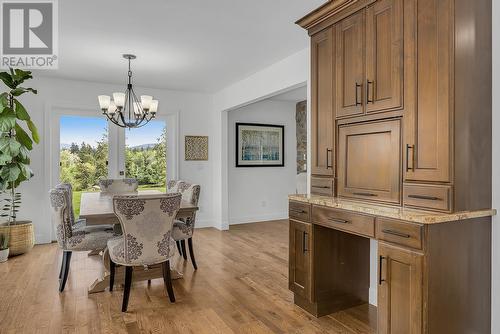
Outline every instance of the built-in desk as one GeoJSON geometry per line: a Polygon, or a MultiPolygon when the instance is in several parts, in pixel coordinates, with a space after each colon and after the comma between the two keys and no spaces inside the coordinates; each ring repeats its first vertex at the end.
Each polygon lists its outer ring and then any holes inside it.
{"type": "Polygon", "coordinates": [[[497,213],[492,209],[469,212],[442,213],[371,204],[321,196],[291,195],[289,199],[290,237],[289,288],[294,292],[295,304],[318,317],[368,302],[370,263],[370,238],[379,240],[377,265],[378,279],[378,333],[463,333],[466,327],[470,333],[488,333],[490,320],[491,282],[491,216],[497,213]]]}

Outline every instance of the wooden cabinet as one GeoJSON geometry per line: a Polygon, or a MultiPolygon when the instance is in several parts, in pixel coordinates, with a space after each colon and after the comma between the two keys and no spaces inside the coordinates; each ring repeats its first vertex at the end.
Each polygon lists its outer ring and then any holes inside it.
{"type": "Polygon", "coordinates": [[[379,257],[378,308],[378,334],[421,334],[423,326],[422,318],[423,278],[423,255],[388,245],[380,242],[378,251],[379,257]]]}
{"type": "Polygon", "coordinates": [[[311,124],[311,145],[312,149],[311,164],[312,174],[324,176],[333,176],[334,172],[333,166],[334,162],[334,115],[333,100],[334,80],[333,53],[334,37],[332,27],[318,33],[312,37],[311,44],[311,72],[311,124]]]}
{"type": "Polygon", "coordinates": [[[367,8],[366,21],[366,111],[368,113],[402,108],[403,80],[403,29],[402,0],[381,0],[367,8]]]}
{"type": "Polygon", "coordinates": [[[400,203],[400,120],[391,120],[381,122],[363,123],[339,127],[338,160],[338,196],[374,201],[394,203],[400,203]]]}
{"type": "Polygon", "coordinates": [[[452,29],[453,23],[451,1],[429,0],[418,0],[418,6],[411,1],[407,4],[410,14],[405,17],[408,22],[409,31],[405,40],[406,56],[406,62],[405,66],[408,85],[405,97],[405,139],[404,143],[405,159],[405,167],[404,176],[405,180],[440,182],[450,182],[451,170],[451,147],[450,143],[452,111],[452,100],[453,90],[451,78],[453,65],[452,61],[453,49],[452,29]]]}
{"type": "Polygon", "coordinates": [[[336,96],[336,116],[341,117],[357,115],[364,113],[363,102],[364,95],[363,90],[365,74],[365,10],[351,16],[338,23],[336,27],[336,69],[337,73],[336,96]]]}
{"type": "Polygon", "coordinates": [[[295,220],[290,220],[289,229],[290,227],[289,236],[289,289],[298,295],[311,302],[313,298],[312,287],[313,278],[312,271],[312,256],[313,234],[312,224],[304,222],[300,222],[295,220]]]}

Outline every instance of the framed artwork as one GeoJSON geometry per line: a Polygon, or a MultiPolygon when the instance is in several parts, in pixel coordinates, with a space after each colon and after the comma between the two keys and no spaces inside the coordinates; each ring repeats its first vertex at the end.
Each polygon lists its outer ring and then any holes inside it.
{"type": "Polygon", "coordinates": [[[284,126],[280,125],[259,124],[247,123],[236,123],[236,167],[284,167],[284,126]]]}
{"type": "Polygon", "coordinates": [[[193,161],[208,160],[208,136],[185,136],[185,161],[193,161]]]}

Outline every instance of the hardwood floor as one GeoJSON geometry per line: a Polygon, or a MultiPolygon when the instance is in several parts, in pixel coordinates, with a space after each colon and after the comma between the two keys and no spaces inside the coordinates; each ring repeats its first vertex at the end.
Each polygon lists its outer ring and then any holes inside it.
{"type": "Polygon", "coordinates": [[[222,232],[211,228],[195,230],[194,247],[199,270],[195,273],[190,262],[180,260],[176,266],[186,276],[173,282],[176,304],[169,303],[162,279],[153,280],[150,286],[145,282],[133,283],[127,313],[120,312],[123,292],[119,286],[114,291],[87,295],[87,288],[102,271],[99,256],[89,256],[85,253],[74,253],[68,280],[64,293],[58,293],[58,276],[62,253],[56,244],[36,246],[30,253],[10,259],[0,266],[0,333],[219,333],[375,333],[376,319],[376,308],[366,305],[317,319],[309,315],[293,304],[292,295],[287,286],[288,264],[288,221],[276,221],[232,226],[230,231],[222,232]]]}

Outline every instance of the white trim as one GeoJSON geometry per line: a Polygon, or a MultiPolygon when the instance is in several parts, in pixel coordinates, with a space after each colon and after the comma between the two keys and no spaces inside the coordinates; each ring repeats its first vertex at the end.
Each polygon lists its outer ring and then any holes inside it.
{"type": "Polygon", "coordinates": [[[277,220],[288,219],[288,212],[280,212],[276,213],[272,213],[260,215],[253,215],[237,217],[230,217],[229,220],[229,225],[235,225],[253,223],[269,221],[277,220]]]}

